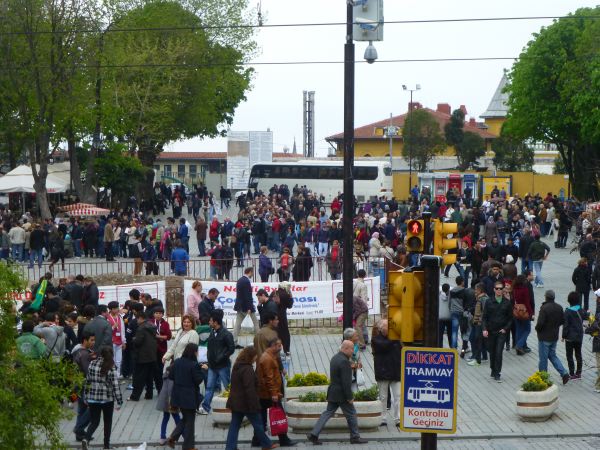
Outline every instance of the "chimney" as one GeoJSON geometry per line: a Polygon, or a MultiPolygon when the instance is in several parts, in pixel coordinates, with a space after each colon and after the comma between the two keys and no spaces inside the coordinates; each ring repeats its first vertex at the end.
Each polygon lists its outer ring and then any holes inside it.
{"type": "Polygon", "coordinates": [[[468,115],[467,110],[465,105],[460,105],[460,108],[459,109],[463,112],[466,117],[468,115]]]}
{"type": "Polygon", "coordinates": [[[438,103],[437,108],[437,112],[443,113],[449,115],[451,115],[451,108],[449,104],[447,103],[438,103]]]}
{"type": "Polygon", "coordinates": [[[469,125],[473,126],[474,127],[478,126],[477,125],[476,119],[473,117],[472,116],[469,120],[469,125]]]}

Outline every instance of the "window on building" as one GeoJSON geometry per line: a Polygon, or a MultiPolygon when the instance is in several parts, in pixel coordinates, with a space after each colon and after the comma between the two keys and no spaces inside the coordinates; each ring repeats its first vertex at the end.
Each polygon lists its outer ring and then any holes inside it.
{"type": "Polygon", "coordinates": [[[197,165],[193,164],[189,166],[189,177],[193,179],[197,177],[197,165]]]}
{"type": "Polygon", "coordinates": [[[167,164],[166,163],[163,167],[163,171],[165,175],[170,176],[171,176],[172,170],[172,169],[171,165],[167,164]]]}
{"type": "Polygon", "coordinates": [[[185,176],[185,165],[178,165],[177,168],[178,166],[177,172],[177,176],[180,178],[184,178],[185,176]]]}

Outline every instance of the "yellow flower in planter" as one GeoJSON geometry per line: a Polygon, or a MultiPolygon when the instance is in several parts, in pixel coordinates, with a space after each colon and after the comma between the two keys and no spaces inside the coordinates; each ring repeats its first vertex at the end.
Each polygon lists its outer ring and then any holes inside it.
{"type": "Polygon", "coordinates": [[[525,383],[523,383],[521,387],[523,391],[530,392],[539,391],[543,391],[547,389],[552,386],[552,382],[550,381],[548,372],[544,371],[538,371],[529,377],[525,383]]]}

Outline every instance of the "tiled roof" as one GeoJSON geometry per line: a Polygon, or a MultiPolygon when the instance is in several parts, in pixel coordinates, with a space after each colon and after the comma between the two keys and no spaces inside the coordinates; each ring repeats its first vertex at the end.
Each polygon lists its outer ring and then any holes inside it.
{"type": "MultiPolygon", "coordinates": [[[[380,121],[363,126],[355,129],[354,134],[355,139],[382,139],[382,136],[375,136],[375,129],[378,127],[388,127],[391,119],[387,118],[380,121]]],[[[428,108],[421,108],[431,114],[440,126],[440,131],[443,132],[443,127],[449,121],[451,116],[448,114],[428,108]]],[[[492,139],[498,137],[485,130],[470,124],[466,120],[464,126],[464,131],[469,131],[479,135],[480,136],[485,139],[492,139]]],[[[398,116],[392,117],[392,123],[394,126],[402,128],[406,117],[408,113],[398,116]]],[[[326,141],[343,141],[343,132],[325,138],[326,141]]]]}
{"type": "Polygon", "coordinates": [[[487,109],[480,117],[485,118],[506,118],[508,110],[507,104],[509,97],[508,93],[504,92],[503,91],[507,83],[507,78],[505,74],[504,74],[487,109]]]}
{"type": "Polygon", "coordinates": [[[212,159],[227,159],[227,152],[163,152],[158,155],[157,160],[189,160],[212,159]]]}
{"type": "Polygon", "coordinates": [[[273,158],[303,158],[303,155],[298,153],[294,154],[294,153],[275,152],[271,155],[273,155],[273,158]]]}

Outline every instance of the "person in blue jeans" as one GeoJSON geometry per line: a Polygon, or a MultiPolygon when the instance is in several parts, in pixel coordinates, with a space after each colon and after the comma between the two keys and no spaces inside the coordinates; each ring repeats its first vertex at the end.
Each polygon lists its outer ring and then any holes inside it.
{"type": "Polygon", "coordinates": [[[460,320],[462,319],[464,311],[464,281],[462,275],[455,278],[456,287],[451,290],[449,294],[451,321],[452,332],[451,335],[451,348],[457,348],[458,344],[458,334],[460,326],[460,320]]]}
{"type": "Polygon", "coordinates": [[[214,393],[218,385],[219,381],[226,387],[230,384],[231,356],[235,350],[233,335],[223,325],[223,310],[217,309],[210,312],[209,326],[212,330],[208,339],[207,348],[208,370],[208,376],[206,384],[206,390],[204,399],[198,411],[199,414],[205,415],[209,413],[211,409],[211,404],[214,393]]]}
{"type": "Polygon", "coordinates": [[[230,393],[226,405],[231,411],[232,416],[227,436],[226,446],[226,450],[236,450],[240,427],[245,416],[247,417],[253,427],[255,435],[262,449],[269,449],[275,447],[265,432],[261,415],[261,408],[257,389],[258,381],[253,366],[257,359],[257,350],[252,346],[248,346],[241,351],[236,360],[231,375],[231,384],[230,393]]]}
{"type": "MultiPolygon", "coordinates": [[[[86,375],[91,361],[94,356],[93,350],[92,350],[95,344],[95,335],[90,332],[84,331],[82,335],[82,342],[74,347],[71,354],[74,362],[82,373],[86,375]]],[[[82,441],[85,437],[85,431],[90,422],[90,412],[86,401],[83,395],[83,389],[80,390],[78,397],[78,403],[76,423],[73,430],[77,441],[82,441]]]]}
{"type": "Polygon", "coordinates": [[[555,294],[553,290],[547,290],[545,293],[545,301],[541,306],[537,322],[535,328],[538,338],[538,348],[539,358],[538,371],[547,371],[548,367],[548,359],[562,377],[563,384],[566,384],[570,378],[569,372],[565,368],[556,354],[556,350],[559,334],[559,330],[564,322],[564,312],[562,307],[555,302],[555,294]]]}
{"type": "Polygon", "coordinates": [[[535,236],[534,241],[529,247],[527,255],[527,259],[532,263],[535,274],[535,287],[540,288],[544,286],[542,277],[541,273],[544,260],[546,260],[550,252],[549,246],[540,240],[540,236],[539,234],[535,236]]]}

